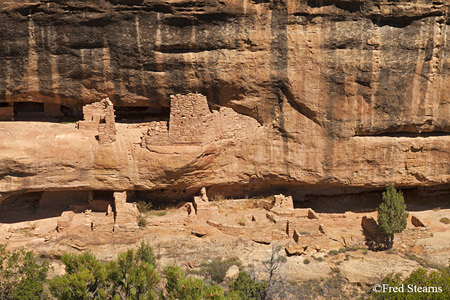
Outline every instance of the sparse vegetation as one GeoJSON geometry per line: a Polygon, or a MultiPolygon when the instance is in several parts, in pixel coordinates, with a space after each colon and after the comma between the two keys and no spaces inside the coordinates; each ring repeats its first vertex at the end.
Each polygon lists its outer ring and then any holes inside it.
{"type": "Polygon", "coordinates": [[[439,221],[444,224],[450,224],[450,219],[446,217],[444,217],[439,220],[439,221]]]}
{"type": "Polygon", "coordinates": [[[147,227],[148,223],[148,222],[146,218],[143,214],[139,214],[138,219],[138,225],[140,228],[144,228],[147,227]]]}
{"type": "Polygon", "coordinates": [[[384,242],[387,249],[389,249],[393,247],[394,234],[402,232],[406,227],[408,215],[406,211],[406,206],[402,192],[395,189],[394,184],[391,183],[388,187],[386,192],[383,192],[382,197],[382,202],[378,208],[378,223],[380,230],[386,234],[386,238],[384,242]]]}
{"type": "Polygon", "coordinates": [[[315,279],[304,281],[296,285],[292,285],[288,287],[291,291],[291,294],[298,295],[302,295],[298,299],[312,300],[317,299],[366,299],[365,289],[360,289],[358,286],[349,284],[345,278],[341,274],[338,268],[334,268],[330,274],[331,277],[324,279],[315,279]]]}
{"type": "Polygon", "coordinates": [[[338,250],[333,250],[335,249],[331,250],[328,252],[328,255],[333,256],[337,255],[339,253],[338,250]]]}
{"type": "Polygon", "coordinates": [[[157,216],[164,216],[168,213],[167,212],[166,210],[151,210],[153,211],[149,211],[148,214],[148,215],[157,216]]]}
{"type": "Polygon", "coordinates": [[[308,259],[304,259],[303,262],[305,265],[310,264],[311,261],[308,259]]]}
{"type": "Polygon", "coordinates": [[[246,226],[247,224],[247,219],[246,221],[245,217],[242,217],[238,222],[239,225],[242,226],[246,226]]]}
{"type": "Polygon", "coordinates": [[[152,205],[153,206],[151,202],[141,201],[137,201],[139,202],[134,202],[136,205],[140,213],[144,214],[148,212],[152,209],[152,205]]]}
{"type": "Polygon", "coordinates": [[[224,260],[217,260],[209,262],[202,263],[199,271],[192,272],[192,273],[200,275],[211,281],[215,283],[223,283],[226,273],[231,266],[235,265],[241,268],[242,264],[238,258],[234,257],[224,260]]]}
{"type": "Polygon", "coordinates": [[[434,264],[425,259],[421,258],[418,256],[412,253],[405,253],[405,256],[409,259],[415,261],[425,268],[430,268],[439,269],[441,266],[434,264]]]}
{"type": "Polygon", "coordinates": [[[226,199],[224,195],[222,194],[215,194],[211,197],[209,197],[209,201],[218,202],[225,201],[226,199]]]}
{"type": "Polygon", "coordinates": [[[320,262],[324,261],[323,257],[314,257],[313,255],[314,260],[318,261],[319,262],[320,262]]]}

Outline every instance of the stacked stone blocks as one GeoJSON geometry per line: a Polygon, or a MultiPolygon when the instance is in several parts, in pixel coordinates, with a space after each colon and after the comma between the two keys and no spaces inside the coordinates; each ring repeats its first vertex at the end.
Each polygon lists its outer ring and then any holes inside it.
{"type": "Polygon", "coordinates": [[[98,131],[97,138],[100,144],[113,143],[116,139],[115,118],[113,105],[111,101],[107,98],[102,101],[87,105],[84,106],[83,109],[84,120],[77,122],[78,129],[83,130],[87,130],[98,131]]]}

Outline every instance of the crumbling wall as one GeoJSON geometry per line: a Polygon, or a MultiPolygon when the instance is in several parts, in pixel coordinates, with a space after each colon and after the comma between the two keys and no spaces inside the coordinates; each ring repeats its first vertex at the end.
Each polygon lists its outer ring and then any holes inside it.
{"type": "Polygon", "coordinates": [[[135,204],[131,203],[127,203],[127,192],[125,191],[123,192],[114,192],[115,216],[114,231],[120,230],[129,231],[137,230],[139,229],[137,221],[138,221],[139,212],[135,204]]]}
{"type": "Polygon", "coordinates": [[[247,134],[250,128],[256,128],[260,124],[253,118],[236,113],[233,109],[224,107],[217,111],[210,112],[208,105],[206,96],[199,94],[171,95],[170,117],[169,124],[164,121],[150,123],[147,133],[143,136],[141,146],[144,147],[152,145],[169,145],[198,144],[206,144],[221,139],[233,138],[247,134]]]}
{"type": "Polygon", "coordinates": [[[114,142],[116,139],[115,118],[113,105],[109,98],[105,98],[99,102],[83,106],[83,111],[84,121],[78,121],[77,124],[78,129],[83,130],[92,130],[98,131],[97,140],[102,144],[114,142]]]}
{"type": "Polygon", "coordinates": [[[143,148],[147,145],[170,145],[171,143],[169,138],[168,123],[165,121],[156,121],[150,123],[149,126],[147,133],[143,138],[142,143],[143,148]]]}
{"type": "Polygon", "coordinates": [[[240,114],[236,112],[232,109],[227,107],[221,107],[218,114],[216,118],[218,118],[216,121],[218,129],[217,131],[220,135],[219,139],[223,139],[234,138],[240,135],[247,134],[254,134],[253,128],[259,127],[259,124],[254,118],[240,114]]]}

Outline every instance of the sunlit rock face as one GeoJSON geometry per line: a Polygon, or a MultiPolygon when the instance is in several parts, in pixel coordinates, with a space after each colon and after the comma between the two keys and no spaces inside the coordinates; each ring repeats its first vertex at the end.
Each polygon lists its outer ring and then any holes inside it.
{"type": "Polygon", "coordinates": [[[365,188],[383,187],[391,181],[404,187],[450,184],[450,85],[448,4],[444,1],[271,0],[129,1],[35,1],[2,1],[0,5],[0,120],[0,159],[0,192],[4,196],[18,192],[52,190],[140,190],[170,197],[191,197],[202,185],[217,193],[234,194],[256,193],[264,190],[285,189],[301,196],[310,193],[340,193],[365,188]],[[196,143],[142,144],[143,140],[153,140],[145,122],[171,122],[171,95],[198,93],[207,96],[208,110],[218,127],[183,129],[184,135],[214,136],[196,143]],[[107,97],[112,101],[118,119],[116,126],[116,141],[99,145],[94,133],[77,130],[73,124],[55,123],[61,116],[81,118],[83,105],[102,100],[107,97]]]}

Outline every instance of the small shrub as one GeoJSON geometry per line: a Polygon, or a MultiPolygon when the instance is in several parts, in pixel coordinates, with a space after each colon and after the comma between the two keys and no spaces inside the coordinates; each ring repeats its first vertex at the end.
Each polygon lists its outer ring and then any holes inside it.
{"type": "Polygon", "coordinates": [[[324,261],[323,257],[313,257],[314,259],[315,260],[320,262],[324,261]]]}
{"type": "Polygon", "coordinates": [[[310,264],[311,261],[308,259],[304,259],[303,262],[305,265],[310,264]]]}
{"type": "Polygon", "coordinates": [[[328,255],[333,256],[337,255],[339,252],[336,250],[330,250],[328,253],[328,255]]]}
{"type": "Polygon", "coordinates": [[[439,220],[439,221],[444,224],[450,224],[450,219],[446,217],[444,217],[439,220]]]}
{"type": "Polygon", "coordinates": [[[164,216],[168,213],[167,212],[166,210],[155,210],[153,211],[149,211],[148,213],[149,215],[158,216],[164,216]]]}
{"type": "Polygon", "coordinates": [[[368,254],[368,250],[366,248],[363,252],[364,255],[367,255],[368,254]]]}
{"type": "Polygon", "coordinates": [[[144,214],[150,211],[151,211],[152,207],[153,206],[151,202],[141,201],[135,203],[140,213],[144,214]]]}
{"type": "Polygon", "coordinates": [[[219,194],[214,194],[209,200],[214,202],[218,202],[226,200],[227,199],[223,196],[225,195],[219,194]]]}
{"type": "Polygon", "coordinates": [[[139,214],[138,219],[138,225],[140,228],[144,228],[147,227],[148,223],[148,222],[146,218],[143,214],[139,214]]]}
{"type": "Polygon", "coordinates": [[[201,264],[199,272],[194,272],[216,283],[220,283],[223,282],[227,271],[233,264],[241,268],[242,264],[238,258],[234,257],[229,259],[223,260],[217,260],[210,262],[201,264]]]}
{"type": "Polygon", "coordinates": [[[238,274],[238,276],[230,285],[230,291],[235,292],[239,295],[241,300],[261,300],[265,299],[265,291],[267,287],[267,282],[261,282],[251,278],[251,276],[247,272],[243,271],[238,274]]]}
{"type": "Polygon", "coordinates": [[[247,225],[247,221],[243,216],[238,222],[239,225],[242,226],[246,226],[247,225]]]}

